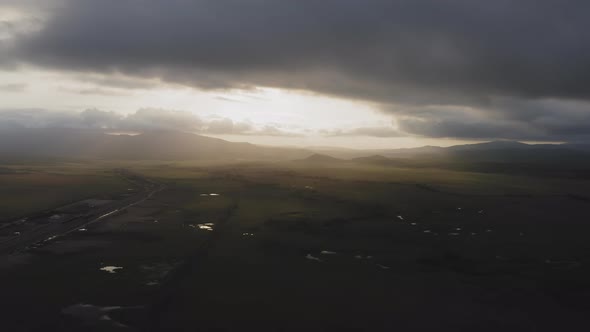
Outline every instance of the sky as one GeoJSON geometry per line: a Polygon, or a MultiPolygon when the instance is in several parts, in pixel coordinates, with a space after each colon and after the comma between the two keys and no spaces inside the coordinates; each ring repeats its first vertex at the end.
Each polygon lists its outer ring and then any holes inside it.
{"type": "Polygon", "coordinates": [[[0,0],[0,129],[14,127],[103,128],[110,131],[131,132],[160,129],[189,131],[232,140],[271,145],[388,148],[452,144],[503,139],[542,142],[590,142],[590,23],[590,2],[583,0],[506,0],[484,1],[460,0],[164,0],[0,0]]]}

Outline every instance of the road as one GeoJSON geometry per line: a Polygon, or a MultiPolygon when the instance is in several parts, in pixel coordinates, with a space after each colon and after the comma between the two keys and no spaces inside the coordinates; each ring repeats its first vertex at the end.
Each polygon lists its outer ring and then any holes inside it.
{"type": "Polygon", "coordinates": [[[136,205],[150,198],[157,193],[164,189],[163,185],[135,173],[123,169],[119,169],[114,171],[138,187],[141,191],[131,196],[123,199],[117,200],[102,206],[93,208],[84,213],[76,215],[64,222],[51,222],[36,226],[31,229],[4,241],[0,243],[0,254],[12,253],[21,251],[31,246],[39,245],[89,225],[116,215],[135,205],[136,205]]]}

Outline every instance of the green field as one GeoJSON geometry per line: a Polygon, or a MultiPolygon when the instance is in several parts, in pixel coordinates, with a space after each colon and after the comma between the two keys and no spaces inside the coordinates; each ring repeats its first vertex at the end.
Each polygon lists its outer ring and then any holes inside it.
{"type": "MultiPolygon", "coordinates": [[[[105,169],[124,167],[165,184],[165,190],[123,213],[90,226],[87,232],[76,232],[20,256],[21,262],[3,268],[0,283],[10,286],[0,303],[14,326],[25,326],[30,330],[114,331],[118,328],[104,321],[81,321],[59,314],[63,308],[82,302],[102,306],[138,306],[142,309],[113,313],[113,318],[141,331],[244,330],[322,331],[329,330],[388,330],[535,331],[569,330],[587,322],[586,302],[590,289],[589,203],[580,194],[589,189],[590,183],[586,181],[428,169],[422,170],[368,166],[303,165],[297,162],[266,164],[165,164],[149,163],[103,164],[68,174],[67,168],[35,175],[46,182],[31,180],[30,187],[86,179],[116,179],[105,169]],[[124,267],[114,275],[98,270],[105,265],[124,267]],[[198,225],[210,224],[214,231],[199,229],[198,225]],[[30,314],[39,319],[26,320],[30,314]]],[[[104,192],[120,187],[103,185],[104,192]]]]}
{"type": "Polygon", "coordinates": [[[108,169],[91,167],[87,165],[67,164],[51,164],[49,165],[34,165],[12,166],[0,172],[0,222],[24,216],[88,198],[101,197],[125,192],[129,186],[123,179],[108,169]]]}

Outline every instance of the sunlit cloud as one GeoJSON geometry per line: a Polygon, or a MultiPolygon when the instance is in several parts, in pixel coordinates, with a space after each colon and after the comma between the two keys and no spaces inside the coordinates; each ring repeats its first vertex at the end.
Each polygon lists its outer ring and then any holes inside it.
{"type": "Polygon", "coordinates": [[[590,78],[587,73],[590,45],[586,41],[588,1],[574,0],[554,11],[551,0],[510,2],[502,1],[479,3],[459,1],[443,5],[431,0],[403,1],[353,0],[244,2],[210,0],[165,2],[146,0],[139,6],[133,2],[54,0],[4,0],[0,5],[0,109],[34,109],[78,113],[86,109],[108,110],[126,118],[141,109],[180,110],[202,119],[219,118],[199,132],[210,135],[230,135],[252,142],[276,143],[278,137],[300,143],[303,138],[322,144],[336,140],[353,144],[398,144],[403,137],[413,141],[503,139],[546,141],[584,141],[590,139],[590,78]],[[208,13],[217,13],[214,21],[208,13]]]}

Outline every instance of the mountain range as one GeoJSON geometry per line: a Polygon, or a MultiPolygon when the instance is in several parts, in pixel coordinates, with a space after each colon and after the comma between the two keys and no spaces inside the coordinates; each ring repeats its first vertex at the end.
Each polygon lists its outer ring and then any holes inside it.
{"type": "Polygon", "coordinates": [[[497,163],[527,164],[561,166],[565,163],[574,168],[584,168],[590,165],[590,145],[580,144],[528,144],[512,141],[500,141],[444,147],[429,146],[414,148],[375,150],[332,149],[324,147],[315,152],[312,148],[272,147],[255,145],[248,143],[239,143],[190,133],[174,131],[153,131],[135,135],[119,134],[110,134],[100,130],[47,128],[43,129],[29,129],[16,128],[0,130],[0,160],[39,159],[96,159],[119,160],[187,160],[238,161],[276,161],[297,160],[315,163],[332,163],[345,161],[356,163],[407,166],[451,165],[455,167],[477,164],[481,166],[497,163]]]}
{"type": "Polygon", "coordinates": [[[237,143],[215,138],[177,131],[154,131],[135,135],[119,134],[110,134],[98,130],[45,128],[47,129],[13,129],[0,131],[0,160],[34,159],[39,158],[62,159],[98,159],[121,160],[259,160],[285,160],[309,157],[310,152],[302,149],[258,146],[248,143],[237,143]]]}

